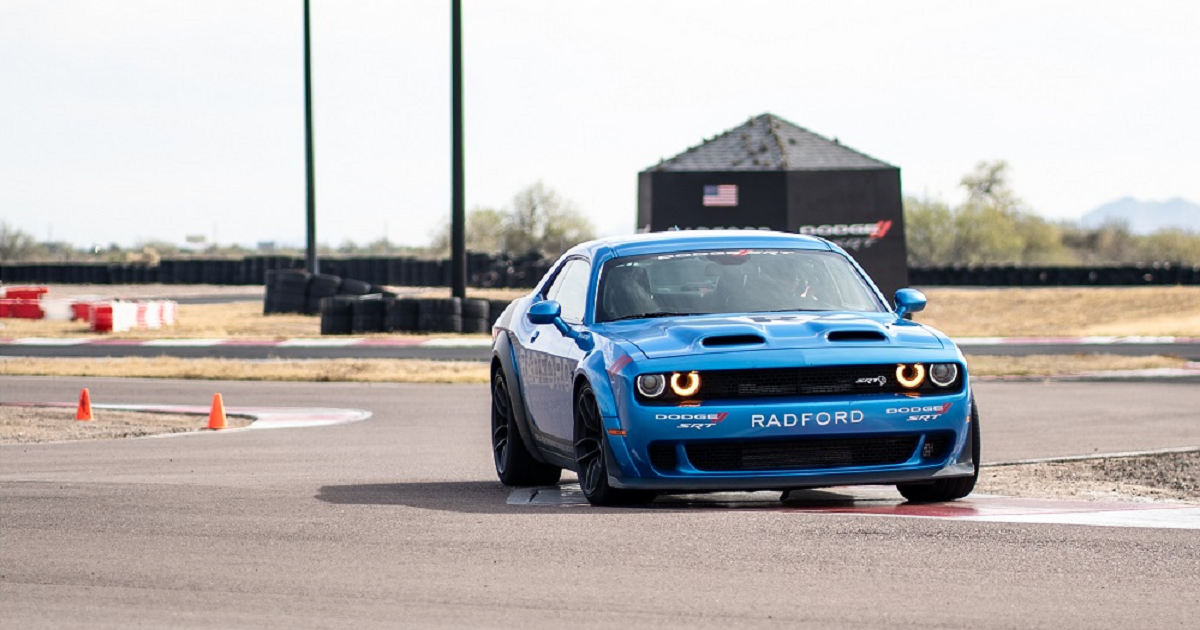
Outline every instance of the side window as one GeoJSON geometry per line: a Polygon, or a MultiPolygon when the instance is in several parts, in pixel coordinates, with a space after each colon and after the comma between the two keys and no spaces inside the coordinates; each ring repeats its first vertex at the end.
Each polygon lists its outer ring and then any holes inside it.
{"type": "Polygon", "coordinates": [[[558,301],[562,308],[562,316],[565,321],[572,323],[581,323],[585,312],[587,297],[587,291],[590,278],[590,265],[587,260],[579,259],[567,261],[546,292],[546,298],[558,301]]]}

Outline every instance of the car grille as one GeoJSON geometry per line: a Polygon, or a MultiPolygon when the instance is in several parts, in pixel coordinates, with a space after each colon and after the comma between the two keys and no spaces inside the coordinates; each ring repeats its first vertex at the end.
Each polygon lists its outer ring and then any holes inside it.
{"type": "MultiPolygon", "coordinates": [[[[833,395],[876,395],[880,394],[935,395],[953,394],[962,390],[962,375],[947,388],[935,387],[928,378],[916,389],[905,388],[898,383],[896,377],[896,364],[876,365],[700,371],[700,389],[687,400],[733,400],[747,398],[794,397],[833,395]]],[[[678,404],[678,399],[672,395],[669,387],[665,396],[657,399],[647,399],[639,394],[639,399],[646,404],[678,404]]]]}
{"type": "Polygon", "coordinates": [[[660,471],[670,471],[676,469],[678,465],[677,455],[675,445],[672,443],[657,442],[650,445],[648,451],[651,464],[654,468],[660,471]]]}
{"type": "Polygon", "coordinates": [[[920,435],[824,439],[802,438],[786,439],[694,442],[685,445],[688,459],[696,469],[704,471],[736,471],[821,469],[858,466],[879,466],[900,464],[910,460],[919,441],[920,435]]]}

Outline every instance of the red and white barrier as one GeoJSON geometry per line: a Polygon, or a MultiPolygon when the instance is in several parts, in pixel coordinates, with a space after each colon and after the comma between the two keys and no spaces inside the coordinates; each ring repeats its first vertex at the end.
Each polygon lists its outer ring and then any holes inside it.
{"type": "Polygon", "coordinates": [[[45,296],[49,291],[48,287],[0,287],[0,318],[44,319],[60,321],[87,320],[93,332],[124,332],[139,328],[155,329],[176,324],[178,316],[178,306],[176,302],[167,300],[143,301],[131,301],[92,299],[50,299],[45,296]]]}

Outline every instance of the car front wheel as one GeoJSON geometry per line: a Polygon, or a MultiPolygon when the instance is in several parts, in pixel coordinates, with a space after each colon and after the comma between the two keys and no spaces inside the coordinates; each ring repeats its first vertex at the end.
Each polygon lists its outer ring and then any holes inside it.
{"type": "Polygon", "coordinates": [[[631,490],[611,487],[608,480],[608,444],[595,396],[590,386],[585,385],[577,391],[575,409],[575,451],[581,489],[585,497],[592,505],[601,506],[632,505],[650,503],[656,496],[653,492],[631,490]]]}
{"type": "Polygon", "coordinates": [[[956,500],[967,496],[972,492],[977,482],[980,468],[980,427],[978,409],[972,398],[970,425],[970,445],[974,467],[974,473],[970,476],[938,480],[930,483],[898,484],[897,488],[901,495],[910,502],[919,503],[940,502],[956,500]]]}

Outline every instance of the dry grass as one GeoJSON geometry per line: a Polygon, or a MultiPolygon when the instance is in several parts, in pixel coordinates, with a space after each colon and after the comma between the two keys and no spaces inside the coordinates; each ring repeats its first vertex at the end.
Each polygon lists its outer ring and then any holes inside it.
{"type": "Polygon", "coordinates": [[[1019,357],[1014,356],[968,355],[967,360],[971,376],[1058,376],[1075,375],[1093,372],[1133,370],[1160,368],[1181,368],[1188,364],[1186,360],[1175,357],[1159,356],[1127,356],[1107,354],[1076,354],[1072,355],[1034,355],[1019,357]]]}
{"type": "MultiPolygon", "coordinates": [[[[75,421],[75,409],[64,407],[29,407],[0,405],[0,444],[22,444],[42,442],[126,438],[168,433],[190,432],[207,430],[207,417],[199,415],[157,413],[94,409],[92,421],[75,421]]],[[[243,427],[250,424],[250,419],[237,416],[229,416],[226,423],[230,428],[243,427]]]]}
{"type": "Polygon", "coordinates": [[[332,382],[478,383],[488,383],[488,364],[480,362],[380,359],[273,360],[253,361],[221,359],[191,359],[168,357],[147,358],[137,357],[107,358],[26,358],[18,360],[0,360],[0,376],[9,375],[126,377],[219,380],[332,382]]]}
{"type": "Polygon", "coordinates": [[[929,301],[926,310],[913,316],[917,321],[931,325],[951,336],[1083,336],[1104,335],[1127,336],[1200,336],[1200,287],[1178,287],[1076,288],[1013,288],[963,289],[931,288],[925,291],[929,301]]]}

